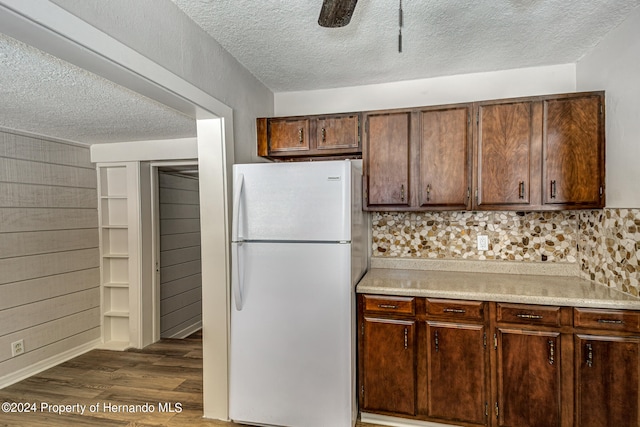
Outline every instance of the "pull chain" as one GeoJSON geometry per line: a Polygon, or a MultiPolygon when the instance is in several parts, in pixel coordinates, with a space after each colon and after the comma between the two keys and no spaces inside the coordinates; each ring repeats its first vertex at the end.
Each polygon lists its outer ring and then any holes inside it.
{"type": "Polygon", "coordinates": [[[399,25],[398,46],[398,52],[401,53],[402,51],[402,32],[401,30],[403,26],[403,17],[402,0],[399,0],[399,25]]]}

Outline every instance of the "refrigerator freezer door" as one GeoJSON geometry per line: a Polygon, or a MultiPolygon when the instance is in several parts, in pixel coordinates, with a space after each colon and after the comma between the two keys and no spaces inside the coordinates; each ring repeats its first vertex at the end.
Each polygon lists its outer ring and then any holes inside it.
{"type": "Polygon", "coordinates": [[[234,165],[234,186],[233,241],[350,241],[351,207],[351,161],[324,161],[322,162],[273,163],[234,165]]]}
{"type": "Polygon", "coordinates": [[[238,312],[234,294],[231,312],[230,419],[247,424],[301,427],[352,427],[354,422],[355,364],[353,341],[354,325],[353,289],[350,285],[350,244],[296,243],[243,243],[237,247],[243,261],[244,279],[242,285],[242,310],[238,312]]]}

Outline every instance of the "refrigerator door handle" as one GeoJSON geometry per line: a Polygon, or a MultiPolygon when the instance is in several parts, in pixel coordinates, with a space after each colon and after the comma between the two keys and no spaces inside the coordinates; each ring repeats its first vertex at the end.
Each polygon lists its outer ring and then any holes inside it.
{"type": "Polygon", "coordinates": [[[238,232],[240,217],[239,211],[240,207],[241,197],[244,185],[244,174],[239,173],[236,178],[234,185],[233,208],[232,235],[232,242],[238,242],[238,232]]]}
{"type": "Polygon", "coordinates": [[[244,271],[242,263],[240,246],[243,244],[240,242],[238,243],[232,243],[233,252],[232,257],[233,255],[234,264],[232,274],[232,286],[233,294],[235,301],[235,306],[237,311],[241,311],[243,307],[243,301],[242,290],[244,279],[244,271]]]}

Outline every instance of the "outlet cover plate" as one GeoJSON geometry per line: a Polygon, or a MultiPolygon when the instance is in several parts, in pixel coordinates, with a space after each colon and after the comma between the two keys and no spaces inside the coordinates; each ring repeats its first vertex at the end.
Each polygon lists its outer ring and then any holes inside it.
{"type": "Polygon", "coordinates": [[[478,235],[477,238],[477,246],[479,251],[487,251],[489,248],[489,243],[488,236],[486,235],[478,235]]]}
{"type": "Polygon", "coordinates": [[[12,356],[13,357],[15,357],[19,355],[24,353],[24,343],[23,339],[21,339],[12,343],[11,342],[12,356]]]}

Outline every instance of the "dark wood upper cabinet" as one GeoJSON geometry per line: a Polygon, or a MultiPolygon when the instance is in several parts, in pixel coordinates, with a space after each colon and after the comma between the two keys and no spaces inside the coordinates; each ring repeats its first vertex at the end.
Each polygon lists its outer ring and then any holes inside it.
{"type": "Polygon", "coordinates": [[[471,137],[470,126],[471,104],[454,105],[411,110],[367,113],[363,117],[365,124],[364,168],[368,186],[368,196],[364,203],[367,210],[441,210],[466,209],[470,207],[470,183],[471,179],[470,158],[471,137]]]}
{"type": "Polygon", "coordinates": [[[420,115],[420,137],[418,175],[418,206],[422,208],[434,208],[465,209],[469,208],[470,184],[470,144],[471,138],[470,125],[470,106],[466,106],[422,111],[420,115]]]}
{"type": "Polygon", "coordinates": [[[544,152],[544,182],[543,199],[545,204],[554,205],[568,205],[572,207],[599,207],[604,205],[604,136],[602,95],[589,95],[577,97],[544,100],[543,148],[544,152]]]}
{"type": "Polygon", "coordinates": [[[484,101],[472,103],[355,113],[257,119],[258,155],[278,160],[300,160],[362,157],[364,174],[364,209],[374,211],[499,210],[534,211],[602,208],[605,204],[605,152],[604,91],[484,101]]]}
{"type": "Polygon", "coordinates": [[[331,117],[323,117],[316,119],[316,148],[318,151],[325,150],[346,149],[359,151],[360,147],[359,122],[359,115],[347,115],[349,116],[331,117]]]}
{"type": "Polygon", "coordinates": [[[342,114],[315,116],[264,118],[257,119],[258,148],[258,155],[276,159],[307,159],[326,156],[341,157],[360,157],[362,153],[360,139],[360,112],[350,114],[342,114]]]}
{"type": "Polygon", "coordinates": [[[269,143],[269,147],[271,154],[305,151],[310,149],[309,137],[310,137],[309,119],[273,119],[268,122],[269,143]]]}
{"type": "Polygon", "coordinates": [[[552,210],[604,207],[604,92],[592,92],[477,103],[475,108],[477,116],[475,158],[476,197],[474,207],[480,210],[552,210]]]}
{"type": "Polygon", "coordinates": [[[365,206],[369,207],[382,208],[389,206],[400,207],[408,207],[411,201],[410,184],[411,115],[410,111],[393,113],[365,114],[365,145],[364,149],[365,167],[365,206]]]}
{"type": "Polygon", "coordinates": [[[477,172],[477,207],[481,209],[498,209],[507,206],[528,206],[530,202],[530,189],[534,170],[535,148],[533,122],[533,106],[531,102],[517,102],[485,105],[478,105],[477,172]]]}

